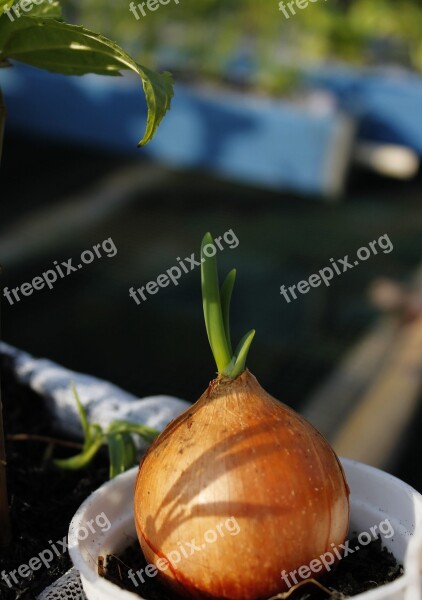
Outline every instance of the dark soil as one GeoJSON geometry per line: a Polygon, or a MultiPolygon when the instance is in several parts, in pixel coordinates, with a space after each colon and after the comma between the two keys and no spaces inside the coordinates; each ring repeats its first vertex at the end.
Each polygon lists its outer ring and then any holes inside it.
{"type": "MultiPolygon", "coordinates": [[[[311,582],[302,586],[288,596],[288,600],[339,600],[350,597],[393,581],[403,574],[403,568],[389,551],[383,547],[379,537],[357,552],[350,554],[340,561],[335,569],[318,580],[331,593],[326,593],[311,582]]],[[[137,571],[146,567],[147,563],[142,553],[140,546],[136,543],[119,556],[108,556],[105,577],[122,588],[131,591],[148,600],[180,600],[180,598],[164,589],[155,578],[144,577],[145,584],[138,580],[138,588],[127,575],[129,570],[137,571]]],[[[350,547],[355,548],[359,543],[357,538],[351,540],[350,547]]]]}
{"type": "MultiPolygon", "coordinates": [[[[54,543],[65,538],[70,521],[80,504],[108,478],[107,457],[100,457],[90,468],[80,472],[62,471],[54,468],[49,460],[53,449],[50,444],[31,441],[8,441],[7,442],[8,484],[13,526],[13,541],[9,548],[0,552],[0,573],[9,574],[15,570],[16,583],[9,575],[10,588],[5,578],[0,578],[0,600],[27,600],[35,598],[46,586],[52,583],[72,566],[67,551],[60,553],[64,546],[56,544],[61,556],[55,556],[49,569],[44,565],[27,577],[20,577],[16,570],[44,550],[50,549],[54,543]]],[[[51,421],[41,399],[26,388],[17,385],[4,359],[1,365],[2,395],[6,431],[8,435],[22,433],[48,436],[61,437],[50,425],[51,421]]],[[[74,455],[77,450],[65,450],[55,447],[54,457],[74,455]]]]}

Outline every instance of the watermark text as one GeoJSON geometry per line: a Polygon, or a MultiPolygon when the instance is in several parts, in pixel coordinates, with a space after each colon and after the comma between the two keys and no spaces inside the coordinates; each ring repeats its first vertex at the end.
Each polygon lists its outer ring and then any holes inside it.
{"type": "Polygon", "coordinates": [[[16,18],[20,18],[22,16],[22,12],[27,13],[31,11],[35,5],[41,5],[46,2],[53,4],[54,0],[21,0],[18,2],[9,9],[4,9],[4,12],[13,23],[16,18]]]}
{"type": "Polygon", "coordinates": [[[137,5],[132,1],[129,6],[129,10],[134,16],[137,20],[141,19],[140,13],[145,18],[149,12],[154,12],[162,6],[168,5],[172,1],[179,6],[179,0],[148,0],[138,3],[137,5]]]}
{"type": "MultiPolygon", "coordinates": [[[[178,264],[167,269],[166,272],[159,275],[156,280],[150,281],[145,285],[136,290],[132,286],[129,291],[129,295],[139,307],[141,303],[141,298],[144,303],[148,299],[147,295],[155,295],[163,288],[167,287],[171,283],[176,286],[179,284],[179,280],[183,274],[187,274],[203,263],[205,259],[196,259],[194,252],[191,256],[183,259],[176,257],[178,264]]],[[[204,246],[203,251],[206,257],[210,258],[216,255],[217,250],[224,251],[224,242],[230,250],[238,247],[239,241],[233,230],[234,229],[230,229],[221,236],[214,238],[213,242],[204,246]]]]}
{"type": "MultiPolygon", "coordinates": [[[[29,559],[28,564],[21,564],[18,568],[6,573],[5,569],[1,573],[0,578],[6,583],[9,588],[19,584],[19,578],[28,578],[36,571],[44,567],[48,569],[54,560],[64,554],[67,550],[68,545],[67,536],[64,536],[62,540],[53,541],[49,540],[49,547],[43,550],[36,556],[29,559]]],[[[107,531],[111,528],[111,524],[104,511],[93,519],[86,522],[85,525],[80,527],[76,533],[79,540],[83,541],[91,534],[96,534],[100,529],[103,533],[107,531]]]]}
{"type": "Polygon", "coordinates": [[[349,255],[344,256],[344,258],[336,261],[332,258],[330,259],[331,265],[323,268],[317,273],[311,275],[307,280],[303,280],[287,288],[284,284],[280,288],[280,293],[288,303],[298,298],[297,293],[306,294],[313,288],[318,288],[323,282],[328,288],[335,275],[339,276],[358,265],[362,262],[367,260],[372,256],[378,254],[377,246],[385,254],[390,253],[393,249],[393,245],[388,235],[384,234],[377,239],[369,243],[369,248],[365,246],[361,247],[357,252],[356,259],[349,259],[349,255]]]}
{"type": "Polygon", "coordinates": [[[316,558],[310,561],[309,565],[303,565],[296,569],[287,573],[284,569],[281,573],[281,577],[289,589],[293,585],[297,585],[301,580],[305,580],[322,571],[327,572],[331,571],[331,567],[343,558],[360,550],[362,546],[366,546],[376,539],[380,536],[386,539],[390,539],[394,534],[394,530],[389,520],[385,519],[378,524],[371,527],[369,532],[361,532],[357,537],[359,544],[353,548],[350,547],[350,541],[348,540],[343,544],[338,545],[331,543],[332,551],[328,551],[316,558]]]}
{"type": "Polygon", "coordinates": [[[220,538],[224,538],[227,532],[231,536],[239,535],[240,527],[235,517],[231,517],[216,525],[215,529],[209,529],[204,533],[203,542],[197,544],[195,538],[188,542],[178,542],[179,549],[170,551],[165,558],[158,558],[156,565],[150,564],[135,573],[131,568],[128,572],[128,576],[136,587],[139,587],[139,582],[145,583],[145,576],[151,578],[155,577],[159,571],[165,571],[170,567],[177,570],[177,566],[184,558],[186,559],[206,548],[207,544],[213,544],[220,538]]]}
{"type": "Polygon", "coordinates": [[[84,264],[89,264],[97,258],[102,258],[104,253],[107,258],[113,258],[117,253],[117,249],[111,237],[99,244],[97,244],[92,248],[81,253],[80,259],[80,263],[76,265],[72,264],[73,260],[72,258],[62,262],[54,261],[53,268],[46,271],[39,276],[34,277],[31,282],[26,282],[15,288],[11,289],[4,287],[3,294],[11,305],[21,300],[23,296],[30,296],[35,291],[41,290],[46,286],[51,290],[58,277],[63,278],[83,268],[84,264]]]}

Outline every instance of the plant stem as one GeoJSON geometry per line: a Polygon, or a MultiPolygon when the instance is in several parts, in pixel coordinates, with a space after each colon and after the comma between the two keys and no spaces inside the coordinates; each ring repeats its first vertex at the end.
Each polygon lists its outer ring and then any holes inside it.
{"type": "MultiPolygon", "coordinates": [[[[6,473],[6,458],[4,434],[2,405],[1,398],[1,389],[0,391],[0,547],[4,547],[10,544],[11,538],[11,529],[10,512],[8,499],[6,473]]],[[[1,163],[4,129],[5,125],[6,111],[1,90],[0,88],[0,163],[1,163]]]]}

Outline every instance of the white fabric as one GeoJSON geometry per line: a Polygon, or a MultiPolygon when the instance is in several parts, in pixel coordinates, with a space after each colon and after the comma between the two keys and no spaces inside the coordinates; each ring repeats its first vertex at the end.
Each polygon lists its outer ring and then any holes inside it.
{"type": "Polygon", "coordinates": [[[114,420],[128,420],[147,425],[160,431],[174,418],[190,406],[188,402],[166,395],[151,396],[139,399],[108,382],[92,376],[69,370],[49,360],[36,358],[7,344],[0,342],[0,354],[10,357],[17,380],[29,387],[45,399],[57,427],[61,430],[72,435],[81,436],[82,432],[71,384],[74,383],[82,403],[87,412],[89,421],[98,423],[105,428],[114,420]]]}

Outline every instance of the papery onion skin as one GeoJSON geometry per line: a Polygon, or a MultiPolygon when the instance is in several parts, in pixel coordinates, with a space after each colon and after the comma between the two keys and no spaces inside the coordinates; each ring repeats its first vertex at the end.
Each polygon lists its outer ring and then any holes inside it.
{"type": "Polygon", "coordinates": [[[312,561],[345,541],[349,523],[349,491],[339,459],[323,436],[297,413],[265,392],[251,373],[247,370],[234,380],[219,376],[191,408],[170,423],[149,449],[141,464],[135,491],[135,519],[139,540],[148,563],[156,565],[158,560],[194,541],[201,550],[158,573],[159,578],[184,598],[242,600],[264,600],[289,588],[281,576],[281,571],[288,573],[312,561]],[[241,530],[232,536],[220,525],[233,516],[241,530]],[[218,524],[225,534],[212,543],[206,543],[204,536],[208,530],[217,531],[218,524]]]}

